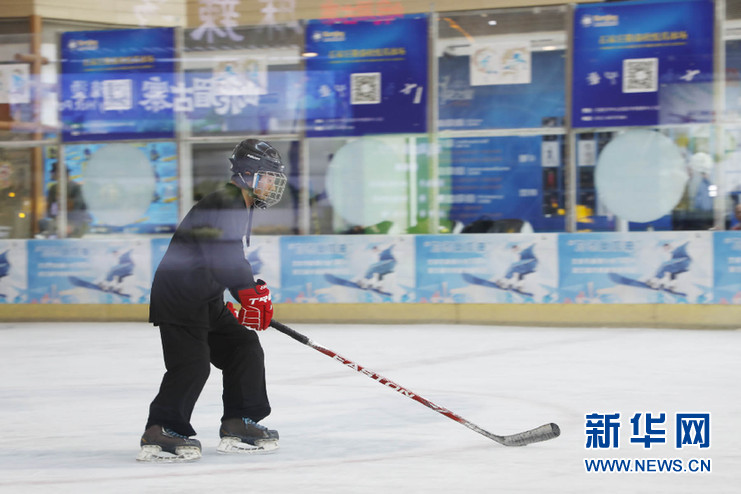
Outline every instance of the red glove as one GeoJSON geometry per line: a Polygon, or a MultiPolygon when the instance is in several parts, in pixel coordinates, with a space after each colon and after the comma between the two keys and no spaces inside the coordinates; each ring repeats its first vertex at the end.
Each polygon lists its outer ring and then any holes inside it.
{"type": "Polygon", "coordinates": [[[264,281],[258,280],[255,288],[245,289],[238,292],[239,299],[242,306],[237,317],[238,322],[246,327],[258,331],[266,330],[271,321],[273,313],[273,307],[270,292],[264,281]]]}

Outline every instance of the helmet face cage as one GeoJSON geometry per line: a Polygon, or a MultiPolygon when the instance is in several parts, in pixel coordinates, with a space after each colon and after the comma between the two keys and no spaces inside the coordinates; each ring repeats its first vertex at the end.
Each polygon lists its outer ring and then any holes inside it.
{"type": "Polygon", "coordinates": [[[267,208],[279,202],[287,183],[287,179],[284,173],[284,168],[279,153],[267,142],[255,139],[247,139],[238,144],[229,159],[234,183],[249,192],[254,201],[254,205],[260,208],[267,208]]]}
{"type": "Polygon", "coordinates": [[[281,199],[283,193],[287,184],[287,178],[283,173],[269,170],[255,172],[252,187],[252,196],[256,207],[263,209],[270,207],[278,203],[281,199]]]}

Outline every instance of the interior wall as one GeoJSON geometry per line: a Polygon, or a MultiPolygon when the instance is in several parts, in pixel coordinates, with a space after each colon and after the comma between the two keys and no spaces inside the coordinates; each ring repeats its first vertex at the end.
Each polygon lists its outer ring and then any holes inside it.
{"type": "MultiPolygon", "coordinates": [[[[435,11],[454,11],[556,5],[570,3],[586,3],[586,0],[574,0],[567,2],[560,0],[491,0],[484,2],[480,0],[444,0],[434,3],[427,0],[304,0],[300,2],[295,0],[235,0],[234,15],[227,14],[230,21],[237,25],[284,24],[299,20],[366,16],[387,14],[394,15],[435,11]]],[[[209,14],[204,10],[205,0],[113,0],[106,2],[92,0],[0,0],[1,18],[24,17],[37,14],[43,18],[135,26],[168,26],[197,27],[202,25],[204,16],[209,14]]],[[[212,15],[221,15],[221,12],[212,12],[212,15]]]]}

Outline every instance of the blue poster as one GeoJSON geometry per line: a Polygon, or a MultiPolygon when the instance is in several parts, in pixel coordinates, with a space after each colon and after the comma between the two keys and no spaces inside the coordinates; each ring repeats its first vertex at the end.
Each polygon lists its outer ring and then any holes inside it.
{"type": "Polygon", "coordinates": [[[714,280],[714,302],[722,304],[741,304],[741,232],[715,232],[713,238],[714,280]]]}
{"type": "Polygon", "coordinates": [[[559,234],[559,270],[560,282],[559,293],[563,303],[708,303],[712,301],[713,279],[711,260],[707,254],[712,248],[712,235],[708,232],[687,233],[677,232],[606,233],[559,234]]]}
{"type": "Polygon", "coordinates": [[[353,235],[333,236],[282,237],[280,246],[282,271],[281,292],[283,301],[289,303],[363,303],[406,302],[414,301],[414,236],[353,235]]]}
{"type": "Polygon", "coordinates": [[[170,28],[64,32],[61,38],[61,58],[60,111],[63,126],[62,139],[66,142],[75,141],[170,138],[174,137],[175,125],[171,88],[175,81],[175,64],[174,29],[170,28]]]}
{"type": "Polygon", "coordinates": [[[238,79],[235,83],[227,85],[223,81],[227,72],[218,66],[210,70],[189,71],[185,73],[185,86],[179,86],[173,90],[173,97],[177,104],[175,110],[184,112],[189,121],[194,135],[208,135],[232,132],[260,134],[280,133],[287,134],[297,132],[303,98],[304,72],[297,70],[279,70],[262,67],[256,69],[260,78],[265,78],[261,85],[255,84],[251,86],[238,79]]]}
{"type": "Polygon", "coordinates": [[[558,268],[556,234],[537,235],[531,234],[503,235],[473,234],[448,236],[432,235],[416,235],[416,278],[418,301],[424,303],[547,303],[558,302],[558,268]]]}
{"type": "Polygon", "coordinates": [[[355,136],[368,134],[417,133],[426,132],[426,118],[428,51],[428,20],[426,15],[409,15],[390,20],[355,20],[351,23],[328,23],[318,20],[310,20],[306,27],[306,52],[317,55],[306,59],[307,82],[306,91],[306,133],[308,137],[355,136]]]}
{"type": "Polygon", "coordinates": [[[444,130],[475,130],[497,128],[523,128],[552,127],[562,124],[565,111],[565,61],[563,51],[532,52],[532,76],[530,82],[525,84],[503,84],[471,85],[469,56],[444,56],[439,59],[439,129],[444,130]]]}
{"type": "Polygon", "coordinates": [[[573,49],[573,127],[594,127],[675,124],[713,121],[713,52],[714,2],[710,0],[658,1],[637,1],[603,4],[580,4],[575,7],[573,49]]]}
{"type": "Polygon", "coordinates": [[[31,303],[137,304],[148,303],[152,279],[151,264],[151,248],[149,240],[32,240],[28,241],[28,283],[31,303]]]}
{"type": "Polygon", "coordinates": [[[4,304],[23,303],[28,302],[27,255],[26,240],[6,240],[4,239],[0,241],[0,304],[4,304]]]}
{"type": "MultiPolygon", "coordinates": [[[[71,180],[80,185],[90,218],[89,233],[173,233],[178,220],[179,194],[177,147],[173,140],[147,143],[73,144],[65,146],[64,159],[71,180]]],[[[47,186],[51,184],[51,168],[56,159],[54,155],[45,157],[45,179],[47,186]]]]}
{"type": "MultiPolygon", "coordinates": [[[[440,140],[441,150],[440,175],[443,182],[441,204],[449,207],[448,218],[467,225],[479,218],[486,217],[494,220],[515,219],[529,223],[534,230],[552,230],[552,225],[543,213],[556,213],[563,205],[560,166],[560,158],[554,157],[550,166],[542,165],[544,152],[550,149],[549,142],[544,142],[541,136],[521,137],[480,137],[445,139],[440,140]],[[544,195],[544,179],[547,191],[544,195]]],[[[554,155],[560,156],[560,149],[556,141],[554,155]]]]}

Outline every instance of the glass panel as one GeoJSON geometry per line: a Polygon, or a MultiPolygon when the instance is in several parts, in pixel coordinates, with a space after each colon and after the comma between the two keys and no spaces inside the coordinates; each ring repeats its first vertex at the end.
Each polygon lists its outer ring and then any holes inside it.
{"type": "Polygon", "coordinates": [[[439,33],[436,50],[439,66],[439,129],[444,130],[473,130],[499,128],[526,128],[562,125],[565,109],[565,6],[525,9],[485,11],[469,13],[441,13],[438,25],[439,33]]]}
{"type": "Polygon", "coordinates": [[[313,139],[309,141],[310,171],[311,233],[417,233],[421,227],[420,223],[426,216],[425,195],[420,185],[425,183],[423,175],[424,169],[420,162],[426,155],[425,139],[414,136],[399,135],[395,136],[367,136],[360,138],[313,139]]]}
{"type": "Polygon", "coordinates": [[[577,226],[579,231],[612,231],[624,228],[632,231],[708,230],[714,227],[714,210],[718,189],[715,181],[716,165],[713,155],[713,135],[711,126],[699,126],[659,129],[641,129],[578,134],[577,139],[577,226]]]}
{"type": "Polygon", "coordinates": [[[192,135],[199,136],[234,134],[238,135],[255,134],[289,134],[298,132],[301,122],[304,76],[301,65],[300,48],[303,44],[301,30],[293,28],[277,29],[273,26],[234,27],[231,36],[213,44],[199,29],[189,29],[184,32],[185,50],[183,54],[184,86],[180,89],[183,112],[192,135]]]}
{"type": "Polygon", "coordinates": [[[463,233],[503,233],[563,231],[565,227],[563,157],[563,136],[504,136],[500,137],[461,137],[440,140],[441,153],[439,169],[441,217],[452,223],[451,231],[456,231],[459,223],[463,233]]]}
{"type": "Polygon", "coordinates": [[[20,149],[0,149],[0,238],[4,239],[19,238],[30,238],[32,233],[31,168],[32,150],[27,148],[20,149]]]}
{"type": "MultiPolygon", "coordinates": [[[[297,165],[296,156],[297,142],[288,140],[267,140],[278,151],[286,168],[286,174],[289,178],[289,185],[280,202],[270,208],[256,210],[253,217],[252,234],[257,235],[289,235],[294,233],[298,220],[291,185],[297,165]]],[[[206,143],[193,145],[193,199],[198,201],[208,194],[217,190],[231,180],[229,157],[239,141],[233,143],[206,143]]]]}
{"type": "Polygon", "coordinates": [[[179,195],[179,163],[175,141],[93,143],[67,144],[62,147],[62,160],[56,147],[50,147],[44,150],[43,178],[45,201],[44,214],[39,223],[40,236],[55,237],[61,235],[68,237],[79,237],[100,234],[135,234],[172,233],[178,221],[179,195]],[[66,176],[66,201],[60,203],[59,196],[63,190],[57,184],[63,172],[66,176]],[[60,232],[60,216],[65,218],[66,227],[60,232]]]}

